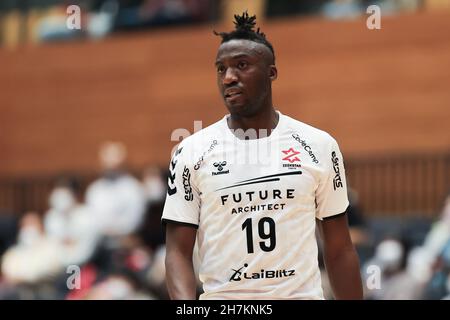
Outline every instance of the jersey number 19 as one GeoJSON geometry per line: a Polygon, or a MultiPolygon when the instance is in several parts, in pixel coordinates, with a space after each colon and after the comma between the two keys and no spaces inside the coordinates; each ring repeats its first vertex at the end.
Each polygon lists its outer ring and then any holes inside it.
{"type": "MultiPolygon", "coordinates": [[[[268,252],[272,251],[275,248],[276,244],[275,223],[273,219],[269,217],[264,217],[259,220],[258,225],[258,233],[260,238],[264,240],[259,242],[259,245],[262,250],[268,252]],[[268,232],[266,232],[265,225],[268,225],[268,232]],[[269,240],[267,244],[267,240],[269,240]]],[[[252,218],[247,218],[242,225],[242,230],[246,230],[247,244],[247,249],[248,253],[254,253],[253,239],[253,235],[252,218]]]]}

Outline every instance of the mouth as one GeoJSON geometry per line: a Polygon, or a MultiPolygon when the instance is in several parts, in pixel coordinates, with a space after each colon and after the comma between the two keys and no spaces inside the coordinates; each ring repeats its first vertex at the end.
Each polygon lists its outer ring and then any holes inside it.
{"type": "Polygon", "coordinates": [[[227,100],[233,99],[241,95],[242,95],[242,91],[238,89],[232,88],[234,89],[229,89],[225,90],[224,94],[224,98],[227,100]]]}
{"type": "Polygon", "coordinates": [[[227,94],[225,95],[225,99],[230,100],[228,99],[232,99],[241,95],[241,93],[233,93],[231,94],[227,94]]]}

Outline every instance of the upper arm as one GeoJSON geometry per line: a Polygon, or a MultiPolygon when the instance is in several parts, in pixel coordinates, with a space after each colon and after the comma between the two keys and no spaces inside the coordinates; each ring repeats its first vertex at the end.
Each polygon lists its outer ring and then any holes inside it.
{"type": "Polygon", "coordinates": [[[167,255],[176,254],[180,254],[185,257],[192,259],[192,254],[195,242],[196,237],[197,229],[192,226],[174,223],[166,223],[166,245],[167,255]]]}
{"type": "Polygon", "coordinates": [[[345,213],[338,215],[328,218],[322,220],[318,220],[318,226],[325,251],[331,254],[338,254],[341,250],[345,250],[353,247],[353,245],[350,236],[347,218],[347,216],[345,213]]]}

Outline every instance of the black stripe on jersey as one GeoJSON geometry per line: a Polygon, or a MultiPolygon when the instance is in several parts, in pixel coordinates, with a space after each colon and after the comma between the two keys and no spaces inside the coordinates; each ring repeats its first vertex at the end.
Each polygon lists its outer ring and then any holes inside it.
{"type": "Polygon", "coordinates": [[[180,225],[185,226],[192,227],[196,229],[198,229],[198,225],[184,222],[177,221],[163,218],[162,220],[162,224],[165,225],[168,223],[180,225]]]}
{"type": "Polygon", "coordinates": [[[238,184],[223,188],[215,190],[218,191],[230,188],[246,185],[256,184],[261,183],[267,182],[278,181],[281,179],[279,178],[274,178],[272,179],[262,180],[251,182],[238,184]]]}
{"type": "Polygon", "coordinates": [[[346,214],[346,211],[343,212],[335,215],[324,217],[323,220],[329,220],[340,217],[341,216],[346,214]]]}
{"type": "Polygon", "coordinates": [[[239,182],[239,183],[251,181],[262,179],[274,177],[276,177],[288,175],[298,175],[303,173],[300,171],[295,171],[293,172],[288,172],[277,174],[270,175],[257,178],[250,179],[239,182]]]}
{"type": "Polygon", "coordinates": [[[234,185],[218,189],[215,191],[218,191],[226,189],[245,185],[249,185],[254,184],[266,182],[279,181],[280,179],[278,177],[282,176],[291,175],[298,175],[303,173],[300,171],[296,171],[294,172],[288,172],[277,174],[270,175],[241,181],[234,185]],[[267,179],[267,178],[273,178],[271,179],[267,179]],[[278,178],[275,178],[272,177],[276,177],[278,178]]]}

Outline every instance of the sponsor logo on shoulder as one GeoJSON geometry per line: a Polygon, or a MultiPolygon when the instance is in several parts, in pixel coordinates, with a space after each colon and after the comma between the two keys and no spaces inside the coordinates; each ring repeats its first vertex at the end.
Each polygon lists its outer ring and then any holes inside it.
{"type": "Polygon", "coordinates": [[[204,160],[204,157],[211,152],[212,152],[217,145],[218,144],[217,140],[213,140],[208,150],[204,151],[203,153],[198,160],[194,166],[194,170],[199,170],[204,160]]]}
{"type": "Polygon", "coordinates": [[[335,173],[335,177],[333,179],[333,185],[335,191],[338,188],[342,188],[343,186],[343,184],[340,173],[339,159],[337,158],[336,153],[334,150],[331,155],[332,159],[333,168],[335,173]]]}
{"type": "Polygon", "coordinates": [[[185,196],[184,197],[186,201],[192,201],[193,199],[193,194],[190,180],[191,176],[189,168],[188,169],[185,165],[183,172],[183,184],[185,192],[185,196]]]}
{"type": "Polygon", "coordinates": [[[292,136],[303,148],[308,154],[310,157],[313,163],[319,164],[319,161],[316,156],[313,152],[310,145],[296,133],[293,133],[292,136]]]}

